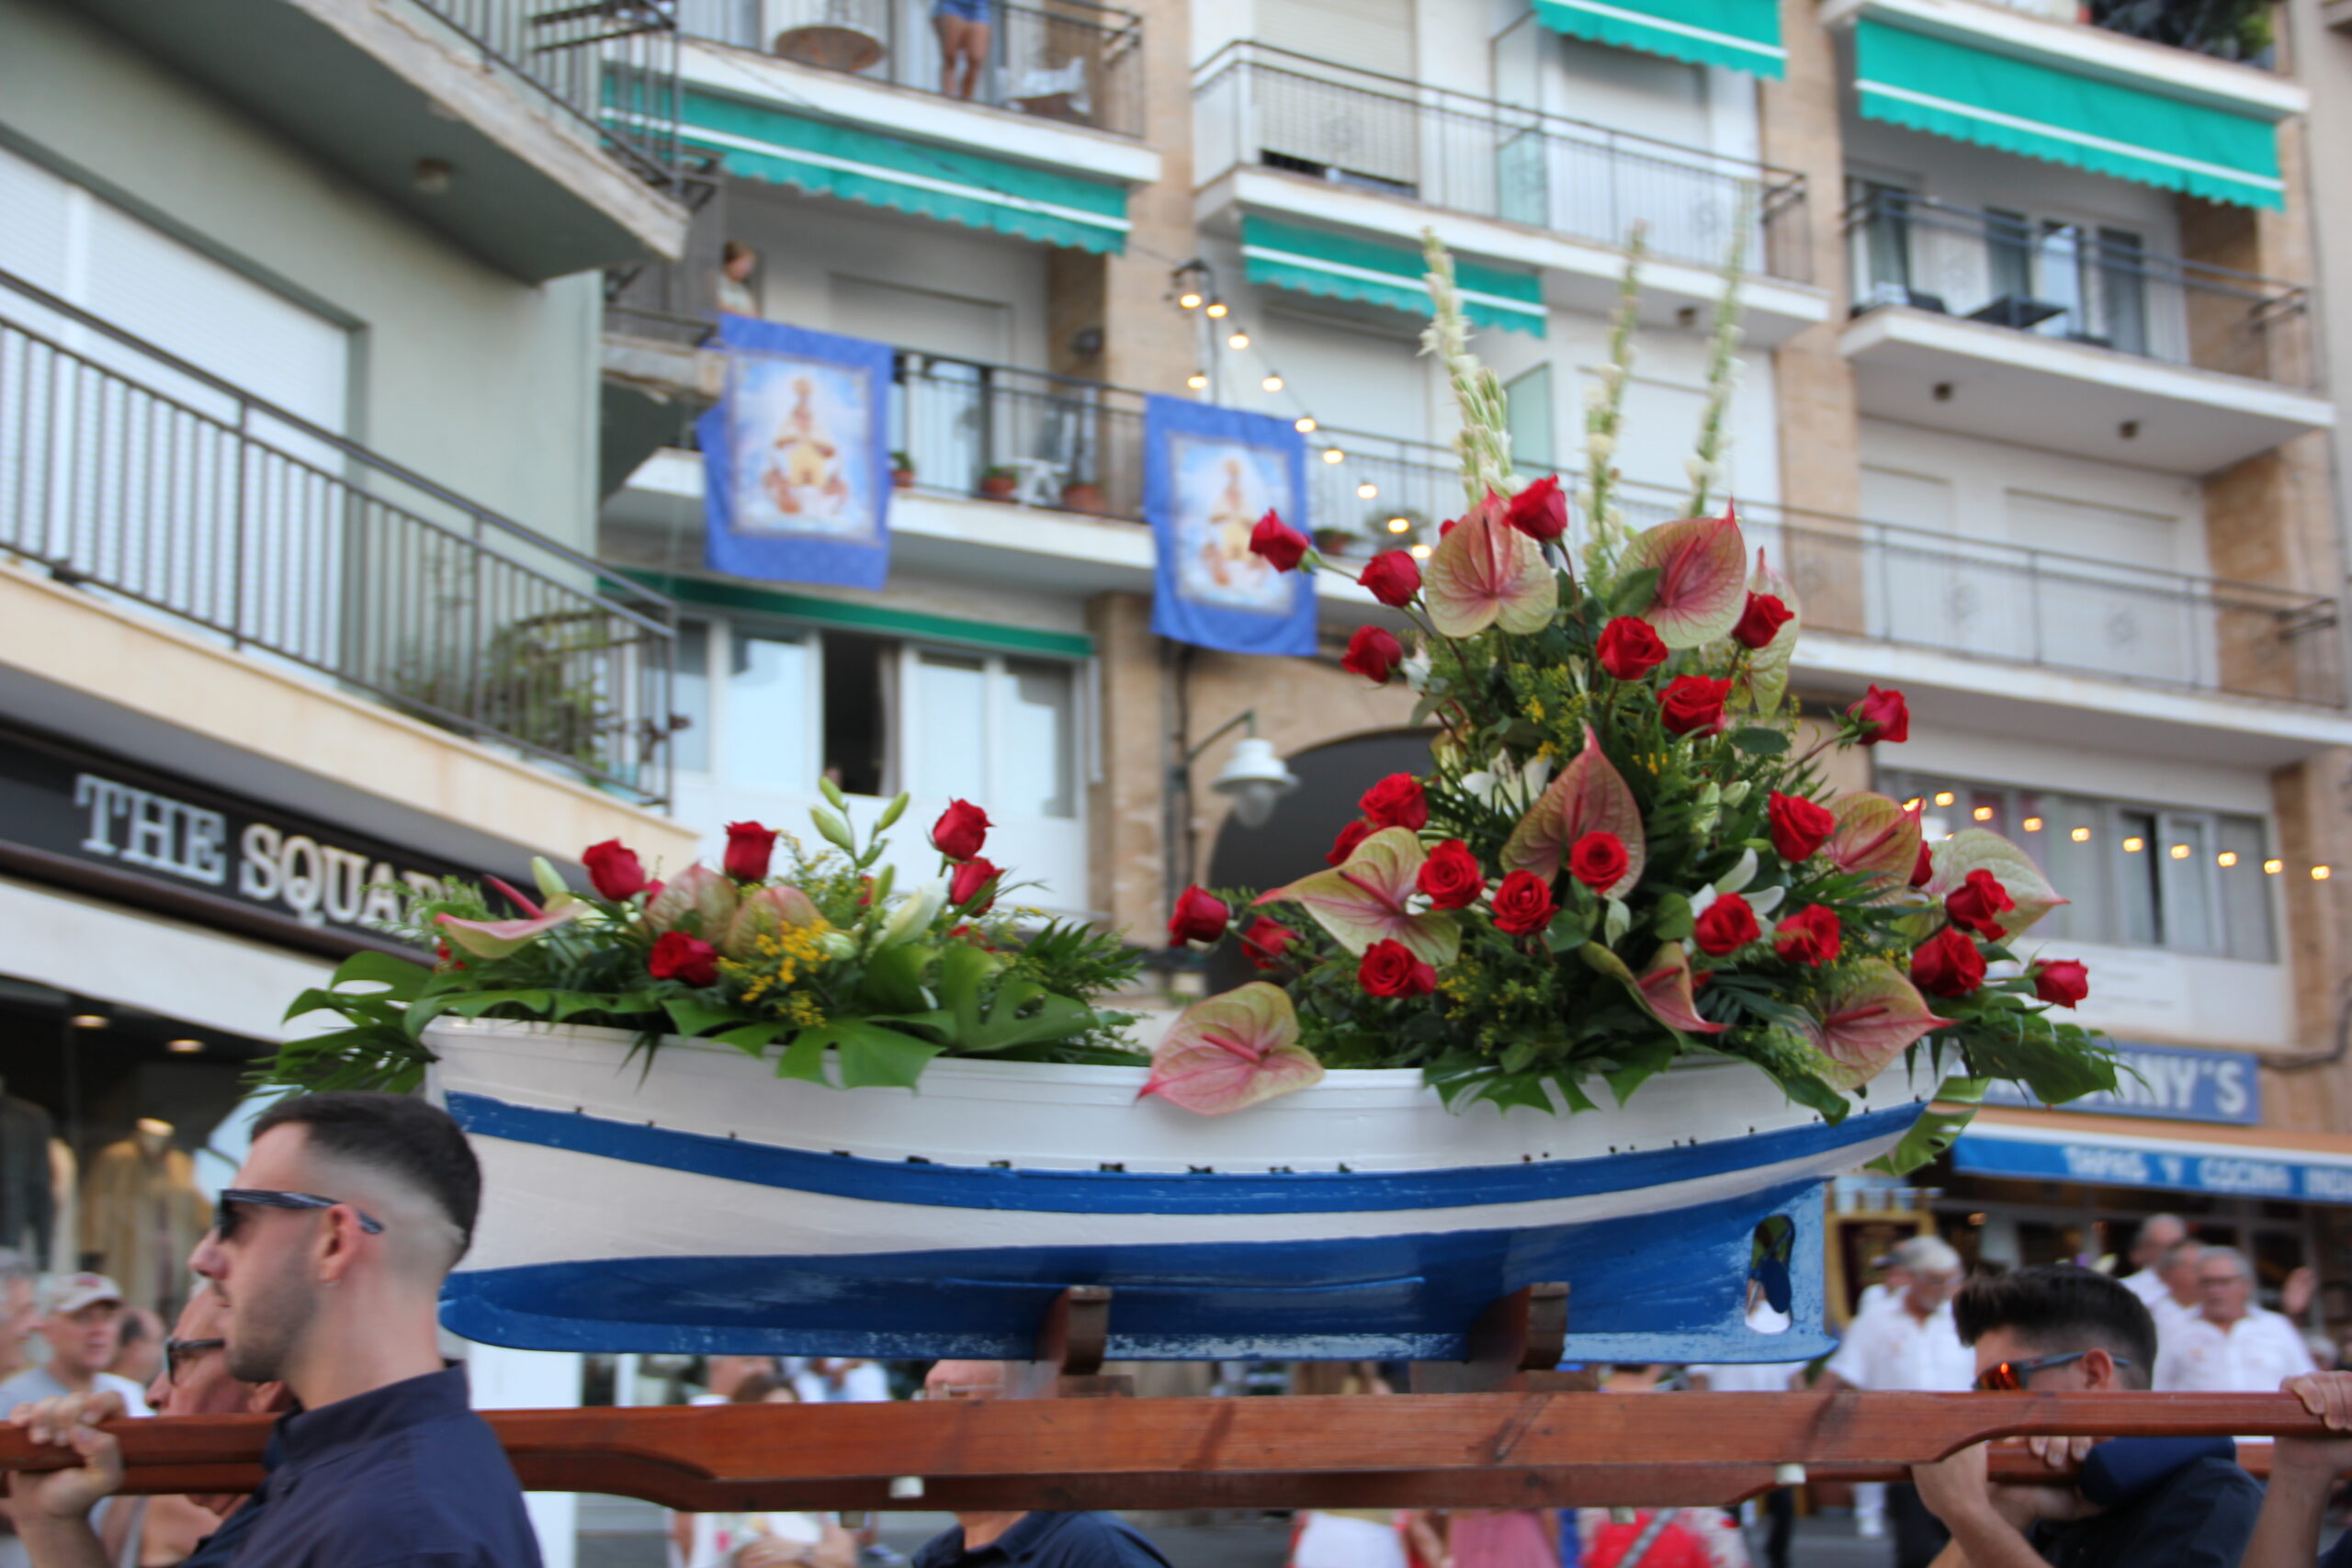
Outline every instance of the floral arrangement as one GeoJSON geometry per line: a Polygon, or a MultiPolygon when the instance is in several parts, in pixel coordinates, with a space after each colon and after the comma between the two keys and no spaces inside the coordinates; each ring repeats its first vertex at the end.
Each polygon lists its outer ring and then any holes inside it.
{"type": "MultiPolygon", "coordinates": [[[[2114,1057],[2096,1035],[2058,1017],[2087,994],[2081,963],[2024,953],[2017,940],[2062,898],[2023,850],[1975,829],[1927,843],[1917,813],[1878,793],[1828,789],[1818,762],[1826,750],[1900,744],[1910,723],[1903,694],[1876,688],[1808,733],[1786,693],[1802,610],[1791,583],[1747,545],[1731,507],[1629,534],[1611,503],[1611,452],[1631,355],[1632,271],[1589,415],[1580,558],[1570,550],[1568,498],[1551,477],[1522,484],[1510,472],[1501,388],[1471,355],[1448,256],[1430,239],[1431,350],[1444,359],[1465,417],[1459,449],[1469,504],[1422,566],[1402,549],[1375,556],[1356,579],[1419,634],[1417,652],[1378,626],[1355,632],[1342,663],[1374,683],[1406,682],[1419,694],[1415,721],[1435,725],[1430,773],[1380,780],[1326,856],[1331,868],[1258,896],[1189,887],[1171,914],[1170,941],[1204,947],[1230,939],[1267,978],[1193,1006],[1159,1046],[1148,1091],[1199,1112],[1220,1113],[1313,1083],[1327,1067],[1418,1066],[1450,1102],[1589,1110],[1595,1077],[1620,1099],[1679,1056],[1705,1052],[1754,1061],[1794,1100],[1837,1120],[1853,1091],[1911,1049],[1955,1060],[1945,1098],[1972,1100],[1992,1078],[2018,1079],[2052,1103],[2114,1085],[2114,1057]]],[[[1320,564],[1307,540],[1269,513],[1250,547],[1280,570],[1320,564]]],[[[1703,501],[1723,440],[1717,395],[1692,479],[1703,501]]],[[[1931,1118],[1896,1163],[1919,1164],[1958,1128],[1931,1118]]],[[[1730,376],[1733,293],[1725,290],[1711,380],[1730,376]]]]}
{"type": "Polygon", "coordinates": [[[1006,873],[981,854],[991,824],[981,807],[954,800],[931,830],[942,877],[912,891],[895,893],[883,835],[906,811],[906,795],[888,804],[862,846],[837,786],[811,817],[829,848],[812,855],[788,836],[752,821],[731,824],[719,869],[696,863],[665,882],[650,879],[638,854],[613,840],[582,852],[590,889],[575,892],[546,860],[534,861],[539,898],[491,879],[517,913],[502,918],[472,886],[412,901],[401,932],[435,955],[430,966],[379,951],[358,953],[338,968],[331,988],[304,992],[287,1014],[338,1013],[346,1027],[286,1045],[261,1071],[264,1081],[316,1089],[413,1089],[433,1056],[421,1033],[442,1015],[617,1027],[636,1031],[649,1051],[666,1035],[708,1036],[775,1064],[776,1075],[854,1087],[912,1085],[930,1059],[943,1054],[1030,1061],[1137,1063],[1122,1032],[1133,1016],[1096,1010],[1091,999],[1129,984],[1142,960],[1115,938],[999,904],[1006,873]]]}

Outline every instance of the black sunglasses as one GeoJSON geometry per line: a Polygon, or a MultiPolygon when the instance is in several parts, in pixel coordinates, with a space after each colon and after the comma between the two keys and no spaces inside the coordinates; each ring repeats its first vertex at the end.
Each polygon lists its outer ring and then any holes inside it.
{"type": "MultiPolygon", "coordinates": [[[[2019,1392],[2024,1390],[2028,1379],[2036,1372],[2078,1360],[2090,1352],[2076,1351],[2014,1362],[2005,1361],[1997,1363],[1979,1375],[1973,1386],[1979,1392],[2019,1392]]],[[[2127,1358],[2112,1357],[2112,1364],[2118,1367],[2127,1367],[2132,1364],[2127,1358]]]]}
{"type": "MultiPolygon", "coordinates": [[[[235,1206],[245,1205],[292,1210],[323,1210],[344,1205],[341,1201],[301,1192],[232,1189],[222,1190],[219,1198],[214,1226],[215,1235],[224,1243],[234,1235],[241,1218],[235,1206]]],[[[371,1235],[381,1234],[385,1228],[380,1222],[356,1207],[352,1208],[363,1231],[371,1235]]]]}
{"type": "Polygon", "coordinates": [[[182,1339],[175,1337],[165,1339],[164,1347],[166,1365],[166,1381],[175,1384],[187,1365],[201,1354],[225,1348],[226,1338],[182,1339]]]}

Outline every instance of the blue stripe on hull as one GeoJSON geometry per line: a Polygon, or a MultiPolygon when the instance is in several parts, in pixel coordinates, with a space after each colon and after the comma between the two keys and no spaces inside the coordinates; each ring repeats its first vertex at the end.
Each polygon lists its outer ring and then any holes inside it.
{"type": "Polygon", "coordinates": [[[1850,1116],[1836,1126],[1818,1123],[1751,1135],[1594,1158],[1385,1173],[1300,1172],[1168,1174],[946,1167],[827,1154],[523,1106],[472,1093],[452,1092],[446,1098],[450,1112],[469,1134],[773,1188],[912,1205],[1079,1213],[1255,1214],[1406,1211],[1542,1201],[1634,1190],[1822,1155],[1906,1131],[1923,1109],[1915,1103],[1850,1116]]]}
{"type": "Polygon", "coordinates": [[[1274,1244],[1056,1247],[809,1258],[642,1258],[547,1264],[455,1274],[444,1289],[443,1323],[470,1339],[521,1348],[571,1350],[1028,1359],[1052,1299],[1073,1283],[1113,1286],[1109,1354],[1129,1359],[1290,1358],[1461,1359],[1468,1326],[1491,1301],[1532,1281],[1569,1282],[1570,1360],[1673,1361],[1807,1359],[1829,1348],[1822,1324],[1822,1183],[1809,1179],[1683,1210],[1570,1225],[1274,1244]],[[1797,1224],[1795,1329],[1767,1339],[1741,1325],[1753,1231],[1773,1213],[1797,1224]]]}

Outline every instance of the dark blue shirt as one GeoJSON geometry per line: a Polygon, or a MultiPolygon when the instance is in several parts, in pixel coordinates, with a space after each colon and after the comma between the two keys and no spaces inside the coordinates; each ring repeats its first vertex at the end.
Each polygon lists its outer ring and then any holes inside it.
{"type": "Polygon", "coordinates": [[[266,1479],[259,1489],[181,1568],[373,1568],[421,1563],[429,1568],[539,1568],[540,1557],[516,1476],[488,1425],[469,1408],[464,1371],[455,1368],[405,1381],[278,1420],[265,1454],[266,1479]]]}
{"type": "Polygon", "coordinates": [[[976,1551],[966,1551],[962,1527],[954,1527],[927,1542],[914,1556],[912,1568],[964,1568],[985,1564],[992,1568],[1170,1568],[1168,1561],[1144,1536],[1111,1514],[1098,1512],[1030,1512],[995,1541],[976,1551]]]}
{"type": "Polygon", "coordinates": [[[2236,1568],[2251,1538],[2264,1496],[2263,1488],[2235,1463],[2229,1439],[2120,1438],[2098,1445],[2084,1466],[2081,1489],[2104,1510],[2076,1523],[2037,1526],[2031,1540],[2044,1560],[2059,1568],[2236,1568]]]}

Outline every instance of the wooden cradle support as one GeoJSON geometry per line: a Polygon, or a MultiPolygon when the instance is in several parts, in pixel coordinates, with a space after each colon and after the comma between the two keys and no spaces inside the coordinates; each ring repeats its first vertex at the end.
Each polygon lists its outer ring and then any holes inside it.
{"type": "MultiPolygon", "coordinates": [[[[1770,1488],[1778,1464],[1803,1464],[1819,1479],[1901,1478],[1903,1466],[1937,1459],[1970,1443],[2011,1435],[2320,1436],[2323,1430],[2291,1396],[2278,1394],[1600,1393],[1536,1392],[1359,1398],[967,1400],[873,1404],[763,1405],[490,1412],[489,1418],[528,1488],[612,1493],[693,1510],[763,1508],[884,1509],[907,1504],[894,1479],[922,1477],[923,1507],[962,1509],[1725,1505],[1770,1488]]],[[[191,1417],[119,1422],[131,1492],[234,1492],[254,1487],[269,1423],[265,1417],[191,1417]]],[[[0,1470],[57,1468],[69,1457],[0,1430],[0,1470]]],[[[1999,1464],[2020,1479],[2050,1474],[2021,1453],[1999,1464]]]]}

